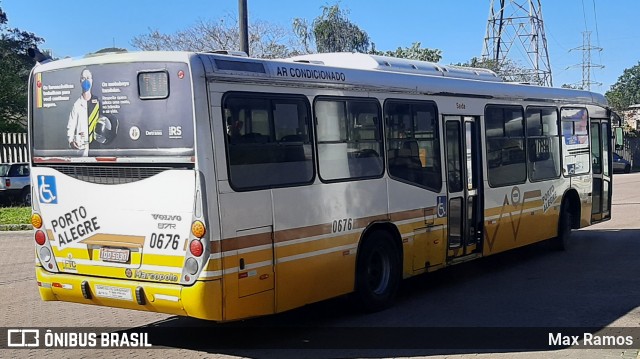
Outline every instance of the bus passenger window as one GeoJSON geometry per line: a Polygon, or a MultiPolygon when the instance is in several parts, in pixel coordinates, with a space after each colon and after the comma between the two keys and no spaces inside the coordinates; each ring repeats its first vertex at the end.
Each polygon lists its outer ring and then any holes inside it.
{"type": "Polygon", "coordinates": [[[528,107],[526,113],[528,166],[529,178],[533,181],[556,178],[560,177],[560,141],[558,127],[558,114],[556,109],[551,107],[528,107]]]}
{"type": "Polygon", "coordinates": [[[440,148],[437,124],[437,113],[435,104],[429,102],[390,100],[385,103],[386,133],[388,158],[389,162],[388,166],[390,176],[410,183],[436,191],[440,191],[442,182],[441,177],[440,154],[440,148]]]}
{"type": "Polygon", "coordinates": [[[223,115],[225,119],[227,133],[226,140],[230,185],[236,190],[249,190],[310,183],[314,177],[313,154],[310,138],[310,109],[304,97],[282,95],[233,93],[223,97],[223,115]],[[294,135],[300,141],[292,141],[294,135]]]}
{"type": "Polygon", "coordinates": [[[380,112],[377,100],[361,99],[322,99],[315,102],[315,114],[317,119],[318,153],[320,176],[323,180],[336,180],[377,177],[383,174],[382,142],[380,112]]]}
{"type": "Polygon", "coordinates": [[[562,137],[563,139],[562,144],[564,175],[573,175],[589,173],[591,169],[589,144],[588,125],[588,114],[586,108],[561,108],[562,137]]]}
{"type": "Polygon", "coordinates": [[[525,153],[525,139],[523,122],[524,116],[522,108],[518,106],[508,106],[488,105],[485,110],[485,122],[487,154],[486,158],[488,174],[488,179],[490,186],[497,187],[524,183],[527,177],[527,173],[525,153]]]}

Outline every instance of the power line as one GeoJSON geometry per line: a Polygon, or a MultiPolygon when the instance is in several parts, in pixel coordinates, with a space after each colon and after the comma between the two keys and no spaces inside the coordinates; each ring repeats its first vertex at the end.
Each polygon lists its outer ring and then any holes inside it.
{"type": "Polygon", "coordinates": [[[588,29],[586,13],[584,4],[584,0],[581,0],[583,13],[583,18],[585,27],[585,31],[586,31],[590,30],[588,29]]]}
{"type": "MultiPolygon", "coordinates": [[[[593,6],[594,18],[595,22],[596,38],[597,43],[596,41],[597,46],[600,46],[600,41],[599,37],[598,24],[597,13],[595,1],[596,0],[592,0],[593,6]]],[[[601,63],[602,61],[601,56],[601,52],[599,52],[599,57],[601,63]]]]}

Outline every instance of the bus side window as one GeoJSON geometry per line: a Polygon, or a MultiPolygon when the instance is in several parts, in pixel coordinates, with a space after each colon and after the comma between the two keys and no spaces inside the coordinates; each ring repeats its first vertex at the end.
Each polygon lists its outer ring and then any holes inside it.
{"type": "Polygon", "coordinates": [[[377,100],[356,98],[321,98],[315,102],[315,112],[317,120],[318,156],[321,179],[328,181],[376,177],[383,175],[382,141],[379,104],[377,100]]]}
{"type": "Polygon", "coordinates": [[[529,179],[533,181],[556,178],[560,177],[560,141],[558,127],[558,114],[556,108],[550,107],[528,107],[526,113],[528,165],[529,179]]]}
{"type": "Polygon", "coordinates": [[[310,109],[305,97],[298,96],[246,93],[233,93],[223,97],[223,104],[227,134],[227,158],[231,186],[236,190],[250,190],[308,183],[313,180],[314,172],[312,149],[309,140],[310,122],[310,109]],[[277,139],[289,136],[299,136],[303,141],[289,143],[277,139]]]}
{"type": "Polygon", "coordinates": [[[525,183],[527,176],[527,171],[525,153],[525,146],[524,115],[521,106],[501,105],[488,105],[485,110],[485,130],[487,150],[487,163],[488,181],[491,187],[497,187],[525,183]]]}
{"type": "Polygon", "coordinates": [[[400,100],[390,100],[385,103],[385,116],[387,120],[387,148],[389,163],[389,172],[391,176],[410,183],[439,192],[442,184],[440,167],[439,137],[437,123],[437,112],[435,104],[429,102],[400,100]]]}

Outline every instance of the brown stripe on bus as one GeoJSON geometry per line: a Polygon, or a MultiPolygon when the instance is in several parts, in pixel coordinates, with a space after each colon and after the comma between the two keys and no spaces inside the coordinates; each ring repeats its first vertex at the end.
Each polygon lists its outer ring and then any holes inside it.
{"type": "Polygon", "coordinates": [[[224,239],[221,242],[221,249],[223,252],[253,247],[272,243],[272,232],[262,233],[249,235],[230,238],[224,239]]]}
{"type": "MultiPolygon", "coordinates": [[[[244,249],[256,246],[271,244],[271,232],[228,238],[211,242],[212,246],[211,252],[226,251],[244,249]]],[[[330,234],[333,233],[332,228],[332,224],[328,223],[276,231],[273,233],[274,243],[280,243],[305,238],[330,234]]],[[[398,221],[412,219],[419,220],[423,219],[425,215],[433,215],[435,212],[435,207],[431,207],[424,209],[424,208],[398,212],[394,213],[389,216],[384,214],[371,216],[355,219],[353,229],[364,228],[373,222],[380,221],[398,221]]]]}

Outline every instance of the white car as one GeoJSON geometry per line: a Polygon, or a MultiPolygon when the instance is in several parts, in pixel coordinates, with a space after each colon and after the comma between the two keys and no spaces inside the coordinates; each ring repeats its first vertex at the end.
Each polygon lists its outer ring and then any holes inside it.
{"type": "Polygon", "coordinates": [[[28,163],[15,163],[11,164],[0,164],[0,202],[8,202],[19,201],[26,205],[31,205],[30,176],[30,169],[28,163]]]}

